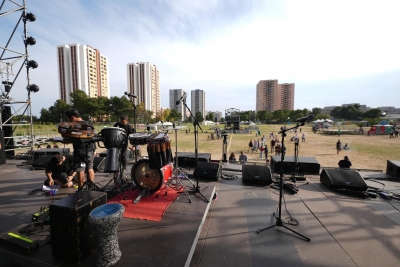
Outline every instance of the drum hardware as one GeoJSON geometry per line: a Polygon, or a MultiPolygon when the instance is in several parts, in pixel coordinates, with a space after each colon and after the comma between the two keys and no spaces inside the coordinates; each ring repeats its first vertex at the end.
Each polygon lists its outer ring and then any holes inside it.
{"type": "Polygon", "coordinates": [[[175,190],[180,190],[178,189],[183,188],[185,194],[189,201],[189,203],[192,203],[190,196],[186,188],[183,184],[182,179],[182,177],[189,181],[192,185],[194,189],[195,186],[193,182],[192,182],[178,166],[177,154],[178,152],[177,131],[180,129],[186,128],[186,126],[179,126],[172,129],[175,130],[175,166],[174,171],[172,176],[166,183],[164,189],[166,190],[165,193],[166,196],[167,192],[167,187],[172,187],[173,183],[175,186],[175,190]]]}

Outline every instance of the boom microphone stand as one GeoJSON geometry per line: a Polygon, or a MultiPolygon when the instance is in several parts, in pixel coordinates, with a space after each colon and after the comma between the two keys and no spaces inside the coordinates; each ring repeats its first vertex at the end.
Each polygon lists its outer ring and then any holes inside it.
{"type": "MultiPolygon", "coordinates": [[[[132,102],[134,114],[134,127],[135,133],[137,132],[136,123],[136,108],[137,108],[134,102],[134,99],[138,97],[137,96],[130,94],[129,95],[126,91],[125,94],[126,95],[129,97],[130,97],[130,101],[132,102]]],[[[137,150],[137,145],[135,145],[135,162],[137,162],[138,151],[137,150]]]]}
{"type": "MultiPolygon", "coordinates": [[[[190,114],[194,121],[193,123],[194,127],[195,147],[195,162],[197,167],[198,159],[198,132],[197,127],[200,128],[201,131],[203,131],[199,124],[197,120],[189,108],[186,103],[186,99],[182,98],[182,102],[183,104],[188,110],[190,114]]],[[[207,188],[208,187],[207,185],[201,190],[200,191],[199,180],[199,172],[197,171],[195,171],[196,179],[196,186],[188,191],[190,192],[188,193],[194,193],[194,194],[198,193],[203,199],[207,204],[210,201],[200,192],[203,190],[207,188]]]]}
{"type": "MultiPolygon", "coordinates": [[[[283,129],[279,132],[282,136],[282,147],[280,167],[280,176],[279,185],[280,189],[279,200],[279,205],[278,207],[279,211],[278,216],[277,218],[275,213],[274,211],[274,216],[276,219],[276,224],[256,231],[256,233],[259,233],[266,230],[276,227],[283,227],[288,230],[302,237],[307,241],[310,243],[311,239],[291,229],[285,225],[284,224],[282,220],[281,213],[282,208],[283,186],[283,164],[285,151],[284,140],[285,135],[286,137],[286,132],[292,129],[296,129],[300,126],[303,126],[305,122],[307,119],[302,118],[305,119],[299,124],[293,127],[288,129],[282,128],[283,129]]],[[[311,113],[309,117],[310,119],[311,115],[311,113]]]]}

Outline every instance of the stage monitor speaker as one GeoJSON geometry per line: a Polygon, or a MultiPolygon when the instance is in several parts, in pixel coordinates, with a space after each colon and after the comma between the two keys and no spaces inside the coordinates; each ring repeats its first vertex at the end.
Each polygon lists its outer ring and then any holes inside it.
{"type": "Polygon", "coordinates": [[[4,131],[2,130],[0,130],[0,164],[6,164],[6,157],[5,148],[4,135],[4,131]]]}
{"type": "Polygon", "coordinates": [[[199,179],[205,180],[218,181],[219,178],[221,174],[221,167],[219,163],[211,163],[199,161],[196,168],[194,172],[195,179],[198,172],[199,179]]]}
{"type": "Polygon", "coordinates": [[[353,170],[331,169],[323,169],[320,175],[320,182],[327,187],[331,189],[344,189],[356,191],[367,191],[368,187],[363,178],[359,173],[353,170]]]}
{"type": "Polygon", "coordinates": [[[104,172],[105,165],[105,161],[106,157],[94,157],[93,166],[94,171],[99,172],[104,172]]]}
{"type": "MultiPolygon", "coordinates": [[[[196,166],[196,162],[195,153],[182,152],[178,152],[177,155],[178,165],[179,167],[188,168],[195,168],[196,166]]],[[[209,153],[198,153],[198,161],[201,162],[210,162],[211,160],[211,154],[209,153]]]]}
{"type": "Polygon", "coordinates": [[[32,167],[35,169],[45,169],[50,160],[53,155],[43,155],[33,161],[32,163],[32,167]]]}
{"type": "MultiPolygon", "coordinates": [[[[297,161],[299,165],[298,173],[301,174],[305,174],[318,175],[320,172],[320,164],[316,159],[315,157],[298,157],[297,161]]],[[[285,156],[283,163],[283,172],[286,173],[293,173],[294,171],[294,162],[295,158],[292,156],[285,156]]],[[[272,156],[271,159],[271,167],[274,172],[279,173],[280,173],[281,160],[281,156],[272,156]]]]}
{"type": "Polygon", "coordinates": [[[70,263],[76,264],[80,264],[83,258],[89,254],[97,248],[97,235],[92,226],[89,224],[88,219],[89,214],[93,209],[107,203],[106,192],[86,191],[79,191],[62,199],[56,201],[51,204],[49,208],[50,219],[50,226],[52,253],[53,257],[64,260],[70,263]]]}
{"type": "Polygon", "coordinates": [[[271,170],[268,166],[250,165],[243,165],[242,168],[242,177],[243,183],[262,183],[267,185],[272,184],[271,170]]]}
{"type": "Polygon", "coordinates": [[[388,160],[387,163],[386,173],[389,175],[393,176],[395,178],[400,178],[400,161],[390,160],[388,160]]]}

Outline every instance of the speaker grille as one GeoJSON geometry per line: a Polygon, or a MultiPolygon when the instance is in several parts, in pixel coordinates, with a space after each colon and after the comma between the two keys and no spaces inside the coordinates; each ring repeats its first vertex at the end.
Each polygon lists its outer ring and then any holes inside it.
{"type": "Polygon", "coordinates": [[[338,170],[334,169],[330,170],[324,168],[320,175],[320,182],[324,185],[331,189],[345,189],[359,191],[366,191],[368,187],[361,175],[357,172],[352,170],[338,170]]]}

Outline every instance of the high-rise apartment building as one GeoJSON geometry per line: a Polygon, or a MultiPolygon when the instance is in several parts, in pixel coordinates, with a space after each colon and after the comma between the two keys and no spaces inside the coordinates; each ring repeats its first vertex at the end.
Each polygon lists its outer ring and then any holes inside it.
{"type": "Polygon", "coordinates": [[[135,99],[135,104],[143,103],[146,110],[153,111],[153,117],[157,116],[157,114],[161,112],[160,87],[159,72],[154,64],[153,66],[148,62],[139,62],[137,63],[131,63],[127,64],[127,76],[128,92],[137,96],[138,98],[135,99]]]}
{"type": "Polygon", "coordinates": [[[204,91],[199,89],[196,89],[191,91],[191,110],[194,116],[197,112],[201,112],[201,113],[203,116],[204,119],[205,117],[206,112],[205,107],[205,93],[204,91]]]}
{"type": "MultiPolygon", "coordinates": [[[[178,111],[178,112],[182,114],[181,121],[185,121],[186,120],[186,116],[185,107],[180,99],[184,94],[186,95],[186,93],[184,90],[180,89],[170,89],[169,92],[169,108],[170,110],[174,109],[178,111]],[[179,102],[178,105],[175,103],[179,102]]],[[[183,96],[185,97],[185,102],[186,100],[186,96],[183,96]]]]}
{"type": "Polygon", "coordinates": [[[286,109],[293,110],[294,108],[294,101],[295,83],[290,83],[278,84],[278,80],[260,80],[257,85],[256,92],[256,111],[267,110],[268,112],[272,112],[276,110],[286,109]]]}
{"type": "Polygon", "coordinates": [[[70,93],[78,89],[83,91],[90,97],[95,97],[102,96],[109,97],[110,95],[109,81],[108,58],[101,54],[99,50],[86,45],[76,44],[71,44],[69,45],[59,45],[57,48],[59,91],[60,98],[70,104],[71,102],[70,93]]]}

